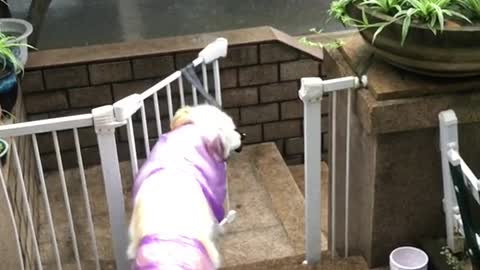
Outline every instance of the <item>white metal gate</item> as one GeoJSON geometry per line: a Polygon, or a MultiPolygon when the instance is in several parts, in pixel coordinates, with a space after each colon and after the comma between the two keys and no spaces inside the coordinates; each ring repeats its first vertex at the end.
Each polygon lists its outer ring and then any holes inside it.
{"type": "Polygon", "coordinates": [[[349,212],[350,150],[350,125],[352,104],[351,103],[353,90],[362,86],[366,86],[367,80],[366,75],[360,78],[352,76],[328,80],[323,80],[320,78],[302,78],[299,92],[299,96],[304,104],[304,119],[305,185],[305,228],[306,250],[306,263],[311,264],[320,262],[321,256],[321,215],[319,209],[322,209],[321,204],[321,150],[321,101],[323,97],[331,93],[331,114],[329,117],[332,123],[331,138],[331,161],[329,165],[331,174],[331,204],[329,209],[331,212],[330,227],[332,231],[329,231],[330,238],[330,250],[332,255],[335,255],[336,250],[335,241],[335,217],[336,205],[335,193],[336,179],[335,175],[336,161],[336,127],[337,123],[336,116],[337,109],[336,92],[340,90],[348,90],[347,96],[346,143],[345,169],[346,167],[345,186],[345,221],[344,228],[345,234],[344,255],[348,258],[349,248],[349,242],[348,238],[349,228],[349,222],[348,218],[349,212]]]}
{"type": "MultiPolygon", "coordinates": [[[[37,234],[34,227],[33,216],[35,209],[31,209],[24,182],[22,167],[22,162],[19,158],[19,150],[15,142],[16,137],[29,136],[33,144],[33,148],[43,201],[45,205],[53,251],[56,263],[57,269],[63,269],[49,200],[47,187],[37,136],[43,133],[50,133],[53,142],[62,189],[67,212],[71,241],[77,269],[82,270],[81,259],[79,255],[77,236],[75,229],[66,182],[61,150],[58,137],[58,132],[68,130],[73,132],[76,155],[87,216],[88,227],[96,269],[100,269],[100,261],[97,248],[97,240],[95,236],[90,204],[81,149],[81,144],[78,129],[86,127],[93,127],[96,133],[108,207],[108,211],[113,243],[113,251],[117,269],[130,269],[126,255],[127,239],[127,222],[115,132],[118,128],[126,126],[132,173],[136,174],[139,166],[133,124],[133,117],[139,111],[144,141],[144,145],[146,156],[150,151],[150,146],[146,108],[146,101],[153,101],[153,106],[157,135],[162,135],[162,118],[159,100],[159,92],[166,92],[169,121],[173,118],[174,109],[172,91],[172,85],[177,83],[181,107],[186,105],[186,93],[181,71],[177,71],[166,78],[140,94],[133,94],[120,100],[112,105],[99,107],[86,114],[0,126],[0,138],[9,138],[12,143],[10,153],[13,159],[14,166],[19,177],[19,184],[21,188],[21,195],[25,205],[30,232],[33,237],[33,245],[36,269],[43,269],[42,259],[40,255],[37,234]]],[[[227,40],[220,37],[202,50],[192,63],[194,67],[200,66],[203,80],[203,87],[208,93],[209,89],[209,69],[207,65],[212,65],[214,97],[221,106],[221,92],[219,64],[219,58],[227,56],[227,40]]],[[[0,173],[1,191],[7,199],[10,216],[10,221],[13,225],[16,236],[16,247],[22,270],[26,267],[22,257],[22,251],[20,245],[20,240],[9,193],[5,184],[5,178],[0,165],[0,173]]],[[[198,96],[196,87],[190,86],[193,106],[202,101],[198,96]]]]}
{"type": "MultiPolygon", "coordinates": [[[[99,107],[86,114],[0,126],[0,138],[16,138],[27,135],[32,141],[36,167],[40,183],[42,199],[47,211],[49,231],[57,269],[63,269],[48,194],[37,137],[38,134],[49,133],[53,141],[64,200],[67,210],[67,216],[77,270],[82,269],[75,229],[71,211],[58,135],[59,131],[71,130],[73,134],[76,156],[87,217],[88,228],[96,269],[100,269],[100,262],[92,217],[81,149],[81,143],[78,130],[85,127],[93,127],[97,137],[112,233],[113,249],[117,269],[129,269],[129,263],[126,256],[127,234],[125,207],[115,132],[120,127],[126,127],[131,168],[133,175],[138,172],[139,160],[133,125],[135,116],[139,111],[143,137],[143,147],[147,156],[150,151],[150,145],[146,106],[146,101],[152,102],[157,136],[162,134],[162,117],[158,93],[165,92],[168,109],[168,119],[172,120],[174,111],[172,85],[177,83],[181,107],[187,104],[185,91],[191,90],[192,102],[195,106],[200,102],[195,87],[191,86],[186,89],[181,71],[176,71],[168,77],[141,93],[128,96],[111,105],[99,107]]],[[[335,131],[336,91],[355,88],[366,85],[366,78],[346,77],[337,79],[324,81],[319,78],[303,78],[299,95],[304,103],[305,169],[305,186],[306,262],[312,264],[320,262],[321,246],[320,213],[321,203],[320,180],[321,146],[321,100],[324,95],[332,93],[332,113],[331,118],[333,122],[331,154],[335,155],[335,131]]],[[[209,91],[208,65],[212,65],[214,95],[217,102],[221,105],[221,89],[218,59],[227,55],[227,39],[219,38],[202,50],[193,62],[193,66],[200,66],[205,90],[209,91]]],[[[22,162],[18,157],[18,148],[13,139],[11,150],[15,169],[20,176],[21,193],[27,210],[29,227],[34,239],[33,249],[37,269],[43,269],[42,263],[32,216],[35,209],[30,208],[22,174],[22,162]]],[[[5,178],[0,166],[1,191],[7,199],[10,198],[5,184],[5,178]]],[[[17,231],[16,245],[22,269],[25,269],[17,231]]],[[[346,216],[345,253],[348,257],[348,217],[346,216]]],[[[345,191],[348,195],[349,168],[348,163],[349,149],[347,146],[347,187],[345,191]]],[[[15,225],[14,213],[9,201],[10,222],[15,225]]],[[[351,113],[351,91],[348,91],[348,115],[351,113]]],[[[335,243],[333,239],[330,250],[335,250],[335,243]]],[[[347,127],[351,119],[347,116],[347,127]]],[[[331,207],[333,217],[335,207],[331,207]]],[[[347,142],[350,136],[347,130],[347,142]]],[[[336,168],[334,163],[329,166],[336,168]]],[[[335,229],[335,223],[330,227],[335,229]]],[[[333,174],[332,181],[336,181],[333,174]]],[[[348,214],[348,200],[346,204],[348,214]]]]}

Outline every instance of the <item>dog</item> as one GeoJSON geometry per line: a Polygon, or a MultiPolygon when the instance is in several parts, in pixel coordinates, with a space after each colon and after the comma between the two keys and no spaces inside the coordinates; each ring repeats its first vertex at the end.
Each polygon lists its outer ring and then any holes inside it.
{"type": "Polygon", "coordinates": [[[224,204],[226,193],[226,161],[233,151],[241,151],[244,134],[238,132],[233,121],[226,113],[211,105],[200,105],[192,107],[183,107],[176,112],[170,124],[171,131],[161,136],[135,178],[133,186],[133,210],[129,228],[130,243],[127,252],[128,258],[133,260],[133,269],[188,269],[203,270],[218,269],[221,263],[221,259],[216,243],[216,239],[219,233],[219,224],[225,217],[224,204]]]}

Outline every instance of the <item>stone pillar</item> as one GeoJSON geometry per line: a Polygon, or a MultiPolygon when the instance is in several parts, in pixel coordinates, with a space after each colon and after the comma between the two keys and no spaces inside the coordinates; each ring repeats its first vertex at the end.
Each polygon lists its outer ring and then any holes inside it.
{"type": "MultiPolygon", "coordinates": [[[[478,154],[480,147],[480,94],[477,90],[480,86],[480,78],[457,79],[430,78],[413,74],[393,67],[379,60],[364,42],[358,34],[345,40],[346,44],[340,49],[329,51],[324,60],[324,66],[329,78],[359,74],[367,74],[369,78],[368,89],[357,90],[353,97],[351,135],[351,162],[349,229],[350,255],[359,254],[364,256],[371,268],[388,264],[388,255],[395,248],[402,245],[418,245],[422,239],[440,237],[445,235],[444,217],[442,211],[442,182],[441,161],[439,149],[438,113],[443,110],[454,109],[459,119],[460,149],[462,156],[476,173],[480,168],[480,159],[478,154]]],[[[336,230],[336,240],[338,251],[343,251],[344,241],[344,193],[346,92],[338,95],[337,132],[337,165],[335,169],[337,174],[336,195],[337,199],[336,230]]]]}

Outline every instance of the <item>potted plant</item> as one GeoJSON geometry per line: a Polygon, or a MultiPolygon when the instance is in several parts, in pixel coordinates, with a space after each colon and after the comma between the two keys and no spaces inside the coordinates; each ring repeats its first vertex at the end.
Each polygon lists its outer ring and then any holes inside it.
{"type": "Polygon", "coordinates": [[[5,36],[9,37],[8,43],[13,44],[10,48],[19,61],[23,67],[26,63],[28,56],[28,49],[33,47],[27,45],[27,41],[28,37],[32,34],[33,28],[31,24],[27,21],[21,19],[13,18],[0,18],[0,30],[5,36]]]}
{"type": "MultiPolygon", "coordinates": [[[[1,138],[0,139],[0,164],[3,165],[6,163],[7,154],[9,149],[9,145],[7,141],[1,138]]],[[[8,120],[13,120],[15,117],[10,113],[4,110],[0,107],[0,125],[8,120]]]]}
{"type": "Polygon", "coordinates": [[[8,151],[9,149],[9,145],[7,141],[1,138],[0,139],[0,163],[2,166],[5,165],[8,151]]]}
{"type": "Polygon", "coordinates": [[[331,16],[339,20],[345,25],[356,27],[360,30],[361,35],[373,49],[376,54],[385,60],[399,67],[420,73],[429,75],[447,77],[460,77],[480,75],[480,21],[480,1],[476,0],[333,0],[329,12],[331,16]]]}
{"type": "Polygon", "coordinates": [[[472,268],[470,261],[469,263],[469,258],[466,252],[463,252],[455,254],[446,246],[443,246],[441,251],[440,254],[444,260],[444,268],[448,268],[450,270],[471,270],[472,268]]]}
{"type": "MultiPolygon", "coordinates": [[[[23,49],[28,49],[29,45],[17,37],[8,35],[4,32],[0,32],[0,105],[4,111],[11,112],[16,102],[18,94],[18,89],[17,74],[23,72],[24,64],[23,54],[21,53],[23,49]]],[[[0,31],[1,31],[2,23],[0,18],[0,31]]]]}

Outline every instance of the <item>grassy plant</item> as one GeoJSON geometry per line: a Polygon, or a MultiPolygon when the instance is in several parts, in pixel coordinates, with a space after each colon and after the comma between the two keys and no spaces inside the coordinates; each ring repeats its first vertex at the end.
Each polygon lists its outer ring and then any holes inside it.
{"type": "MultiPolygon", "coordinates": [[[[336,49],[342,47],[344,44],[343,40],[337,39],[332,42],[325,43],[312,41],[305,36],[304,36],[299,39],[299,42],[303,44],[308,46],[321,48],[332,49],[336,49]]],[[[323,30],[321,29],[312,28],[308,31],[315,34],[319,34],[323,32],[323,30]]]]}
{"type": "Polygon", "coordinates": [[[15,120],[15,116],[11,113],[7,111],[0,108],[0,123],[3,118],[11,119],[15,120]]]}
{"type": "Polygon", "coordinates": [[[5,147],[5,145],[4,144],[0,142],[0,153],[2,153],[4,151],[5,147]]]}
{"type": "Polygon", "coordinates": [[[471,18],[475,20],[480,20],[480,1],[478,0],[458,0],[460,6],[462,11],[470,15],[471,18]]]}
{"type": "Polygon", "coordinates": [[[465,261],[466,257],[462,259],[452,253],[448,247],[442,247],[442,251],[439,253],[444,256],[447,264],[450,268],[452,270],[464,270],[465,266],[465,261]]]}
{"type": "Polygon", "coordinates": [[[6,69],[7,65],[11,65],[14,70],[23,72],[24,68],[22,64],[17,58],[12,50],[12,49],[17,48],[23,47],[34,48],[26,43],[21,43],[16,41],[16,37],[10,36],[5,35],[5,34],[0,32],[0,58],[2,69],[6,69]]]}
{"type": "Polygon", "coordinates": [[[480,19],[480,0],[334,0],[331,5],[329,11],[330,16],[347,25],[356,27],[362,30],[369,28],[377,28],[373,38],[373,42],[381,32],[389,25],[396,22],[402,23],[401,44],[403,46],[412,23],[422,24],[426,26],[436,35],[438,31],[443,31],[445,27],[447,20],[453,20],[467,24],[471,24],[473,20],[480,19]],[[389,20],[379,23],[370,23],[365,13],[365,9],[390,16],[389,20]],[[351,4],[355,4],[362,8],[363,15],[361,19],[356,19],[349,16],[347,12],[347,7],[351,4]]]}

